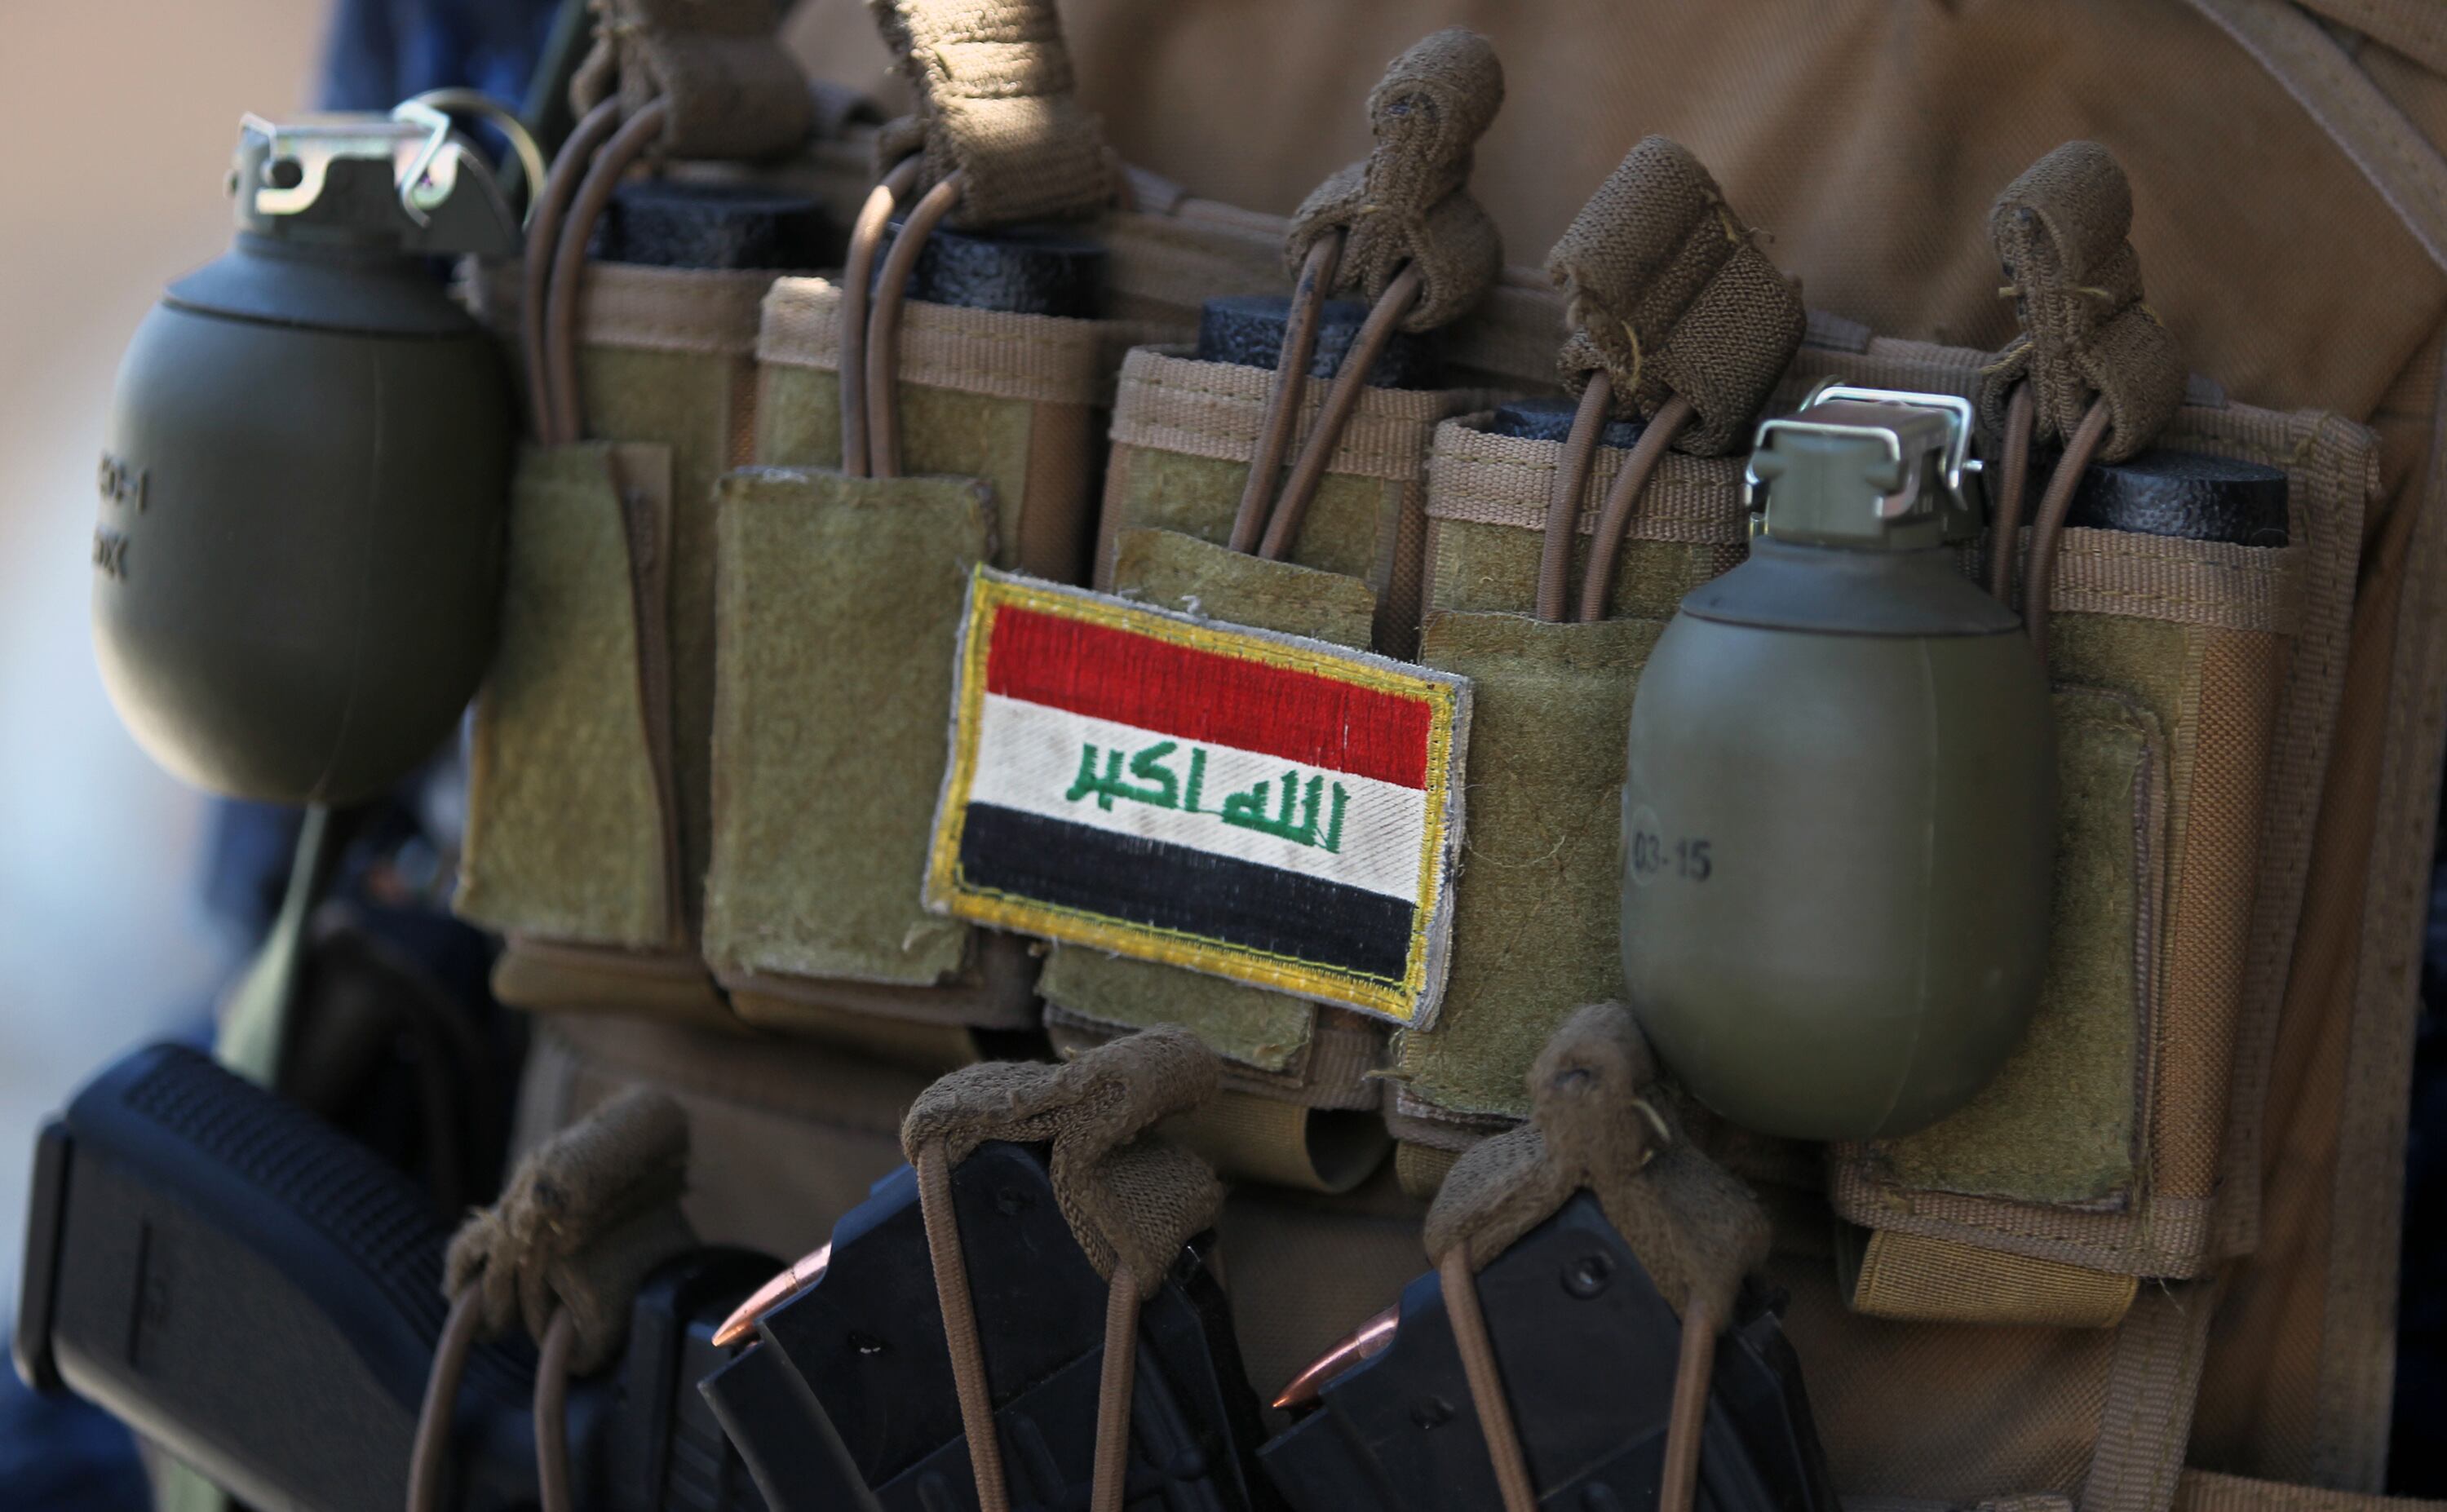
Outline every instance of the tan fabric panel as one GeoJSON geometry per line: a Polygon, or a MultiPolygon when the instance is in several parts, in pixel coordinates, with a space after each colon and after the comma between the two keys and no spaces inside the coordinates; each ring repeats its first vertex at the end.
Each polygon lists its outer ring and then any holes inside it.
{"type": "MultiPolygon", "coordinates": [[[[1111,440],[1116,444],[1245,463],[1253,453],[1274,375],[1273,369],[1232,363],[1196,361],[1189,347],[1143,347],[1132,350],[1123,364],[1111,440]]],[[[1427,435],[1446,415],[1484,406],[1491,396],[1443,389],[1397,389],[1367,387],[1328,462],[1328,472],[1406,482],[1419,476],[1427,435]]],[[[1322,404],[1330,383],[1311,377],[1304,381],[1296,445],[1302,444],[1322,404]]]]}
{"type": "MultiPolygon", "coordinates": [[[[754,354],[759,310],[776,276],[768,271],[688,269],[587,262],[579,302],[579,328],[587,343],[640,350],[741,357],[754,354]]],[[[498,330],[514,333],[520,321],[523,272],[516,262],[484,267],[467,283],[465,291],[479,317],[498,330]]]]}
{"type": "MultiPolygon", "coordinates": [[[[1902,0],[1774,0],[1738,7],[1602,7],[1584,0],[1413,0],[1351,8],[1294,0],[1150,6],[1139,0],[1065,0],[1064,20],[1086,102],[1124,157],[1213,198],[1286,215],[1314,185],[1369,145],[1363,100],[1386,60],[1436,26],[1467,24],[1489,35],[1512,83],[1506,108],[1477,147],[1474,186],[1503,232],[1510,262],[1533,265],[1625,150],[1655,130],[1691,146],[1815,304],[1895,334],[1995,350],[2013,327],[1983,232],[1988,202],[2021,169],[2065,140],[2099,140],[2127,166],[2149,295],[2195,367],[2257,403],[2366,415],[2447,303],[2447,282],[2356,166],[2251,56],[2186,7],[2080,0],[1940,7],[1902,0]]],[[[874,88],[884,60],[871,26],[856,7],[801,7],[786,35],[819,75],[874,88]]],[[[1531,361],[1552,363],[1549,333],[1531,361]]]]}
{"type": "MultiPolygon", "coordinates": [[[[970,309],[914,300],[903,307],[898,348],[898,378],[906,384],[1062,406],[1104,406],[1110,403],[1111,373],[1129,346],[1150,335],[1144,328],[1117,323],[970,309]]],[[[760,362],[832,371],[838,369],[840,288],[827,278],[791,277],[772,281],[753,350],[760,362]]]]}
{"type": "Polygon", "coordinates": [[[2214,632],[2202,636],[2195,678],[2188,822],[2181,835],[2169,902],[2170,927],[2165,944],[2165,1010],[2156,1028],[2158,1083],[2152,1090],[2152,1166],[2161,1192],[2207,1200],[2214,1194],[2219,1174],[2239,1009],[2246,984],[2259,841],[2268,774],[2268,741],[2287,648],[2275,634],[2214,632]]]}
{"type": "MultiPolygon", "coordinates": [[[[2194,1461],[2220,1470],[2368,1491],[2382,1484],[2388,1419],[2405,1104],[2421,912],[2426,895],[2447,685],[2447,652],[2439,648],[2447,562],[2447,448],[2434,446],[2428,466],[2391,499],[2358,596],[2335,760],[2328,770],[2302,934],[2269,1050],[2265,1131],[2251,1163],[2266,1192],[2260,1251],[2233,1272],[2201,1405],[2194,1461]]],[[[2447,436],[2447,387],[2431,360],[2409,369],[2397,408],[2428,403],[2435,435],[2447,436]]]]}
{"type": "Polygon", "coordinates": [[[2101,1427],[2121,1331],[2018,1328],[1949,1323],[1906,1323],[1865,1317],[1849,1310],[1826,1256],[1778,1253],[1765,1274],[1791,1295],[1784,1326],[1805,1368],[1808,1391],[1836,1484],[1847,1495],[1931,1498],[1952,1504],[2036,1491],[2073,1495],[2083,1483],[2101,1427]]]}
{"type": "Polygon", "coordinates": [[[1909,1321],[1982,1323],[2081,1329],[2110,1329],[2124,1319],[2137,1294],[2139,1278],[1962,1245],[1952,1241],[1893,1232],[1868,1234],[1850,1298],[1852,1309],[1867,1316],[1909,1321]]]}
{"type": "Polygon", "coordinates": [[[677,1098],[691,1118],[691,1181],[683,1205],[698,1235],[708,1242],[748,1245],[787,1261],[825,1242],[838,1218],[865,1199],[870,1184],[903,1162],[898,1135],[902,1112],[933,1075],[766,1037],[705,1033],[636,1018],[541,1015],[513,1132],[513,1157],[630,1086],[656,1087],[677,1098]]]}

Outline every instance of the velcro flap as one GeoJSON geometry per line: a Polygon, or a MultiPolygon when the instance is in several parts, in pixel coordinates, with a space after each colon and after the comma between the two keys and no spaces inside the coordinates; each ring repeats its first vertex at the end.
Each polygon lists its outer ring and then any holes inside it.
{"type": "Polygon", "coordinates": [[[968,930],[923,908],[920,898],[930,816],[943,775],[943,719],[969,572],[992,557],[994,500],[987,485],[961,478],[852,479],[825,469],[749,468],[727,476],[719,486],[713,841],[707,894],[706,954],[718,973],[763,973],[932,986],[964,967],[968,930]]]}
{"type": "Polygon", "coordinates": [[[508,934],[643,951],[675,943],[676,903],[667,791],[670,715],[667,690],[653,671],[663,658],[672,463],[667,446],[592,443],[523,449],[513,482],[500,642],[474,720],[467,831],[456,909],[466,919],[508,934]]]}

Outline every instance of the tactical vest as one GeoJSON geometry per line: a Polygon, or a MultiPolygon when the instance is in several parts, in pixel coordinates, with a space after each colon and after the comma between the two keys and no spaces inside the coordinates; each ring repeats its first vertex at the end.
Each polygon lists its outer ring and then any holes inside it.
{"type": "MultiPolygon", "coordinates": [[[[2359,58],[2291,6],[2203,0],[2191,11],[2102,19],[2082,62],[2125,104],[2174,88],[2168,119],[1997,105],[2041,22],[1944,22],[1884,80],[1961,91],[1961,118],[1896,128],[1962,147],[1925,193],[1925,140],[1865,168],[1743,122],[1761,93],[1833,106],[1880,78],[1761,81],[1801,35],[1876,36],[1879,7],[1608,39],[1608,66],[1694,75],[1621,92],[1638,130],[1578,132],[1522,83],[1581,74],[1570,26],[1498,23],[1512,100],[1474,49],[1423,46],[1365,89],[1395,38],[1285,6],[1266,20],[1337,80],[1326,143],[1375,147],[1284,220],[1121,166],[1079,98],[1150,97],[1115,112],[1113,140],[1277,206],[1292,180],[1199,158],[1165,123],[1247,133],[1215,17],[1147,22],[1204,54],[1177,97],[1130,61],[1129,7],[1069,6],[1085,84],[1035,7],[886,7],[918,114],[878,129],[845,111],[810,135],[791,92],[722,74],[757,28],[642,3],[592,85],[597,147],[660,100],[664,123],[630,150],[667,180],[809,195],[849,232],[846,273],[635,249],[562,269],[543,315],[533,268],[475,269],[471,302],[554,377],[512,499],[501,648],[476,714],[462,914],[506,937],[496,992],[539,1016],[522,1117],[529,1143],[639,1084],[673,1093],[695,1128],[690,1216],[703,1236],[801,1254],[902,1159],[903,1115],[939,1074],[978,1060],[1073,1056],[1164,1025],[1186,1028],[1221,1061],[1220,1088],[1161,1128],[1225,1179],[1217,1240],[1242,1360],[1264,1392],[1392,1301],[1422,1265],[1421,1222],[1462,1156],[1532,1116],[1531,1068],[1575,1010],[1620,996],[1625,744],[1644,664],[1679,604],[1751,554],[1746,462],[1756,425],[1836,384],[1968,401],[1995,489],[2021,381],[2040,443],[2219,459],[2283,480],[2274,519],[2138,520],[2060,501],[2018,584],[2044,614],[2054,746],[2053,890],[2039,1005],[2020,1046],[1977,1098],[1925,1129],[1826,1144],[1763,1137],[1687,1108],[1688,1137],[1756,1194],[1834,1482],[1849,1500],[2078,1506],[2084,1512],[2356,1504],[2382,1472],[2397,1185],[2409,1000],[2442,735],[2437,459],[2426,468],[2447,168],[2413,123],[2440,98],[2420,25],[2384,8],[2334,8],[2371,34],[2359,58]],[[1110,827],[945,830],[952,796],[1009,775],[961,700],[990,584],[1091,589],[1104,597],[1012,599],[1054,618],[1147,605],[1280,672],[1272,646],[1351,648],[1407,697],[1468,687],[1463,838],[1420,884],[1380,991],[1318,959],[1377,947],[1330,887],[1301,895],[1342,933],[1260,961],[1215,943],[1177,878],[1163,931],[1112,925],[1110,827]],[[1567,430],[1550,396],[1597,375],[1658,440],[1567,430]],[[2132,171],[2080,163],[2014,180],[2059,140],[2096,134],[2132,171]],[[1543,270],[1494,228],[1551,227],[1604,180],[1543,270]],[[1306,276],[1364,308],[1308,316],[1264,304],[1306,276]],[[2258,321],[2261,280],[2317,278],[2336,291],[2258,321]],[[945,845],[995,881],[999,911],[957,900],[945,845]],[[2272,146],[2246,164],[2174,134],[2176,122],[2272,146]],[[961,283],[963,255],[1028,282],[1018,294],[961,283]],[[1094,265],[1092,299],[1061,299],[1066,255],[1094,265]],[[1309,339],[1370,380],[1280,357],[1309,339]],[[1226,329],[1235,300],[1261,325],[1251,361],[1226,329]],[[1601,507],[1629,471],[1627,518],[1601,507]]],[[[1173,765],[1097,774],[1092,745],[1068,803],[1185,810],[1173,765]]],[[[1068,673],[1040,707],[1141,709],[1151,693],[1068,673]]],[[[859,74],[855,17],[807,23],[833,78],[859,74]]],[[[1285,773],[1275,838],[1321,857],[1319,800],[1301,818],[1285,773]]],[[[2006,530],[1963,555],[2012,589],[2022,539],[2006,530]]],[[[1334,883],[1357,874],[1337,854],[1298,874],[1334,883]]]]}

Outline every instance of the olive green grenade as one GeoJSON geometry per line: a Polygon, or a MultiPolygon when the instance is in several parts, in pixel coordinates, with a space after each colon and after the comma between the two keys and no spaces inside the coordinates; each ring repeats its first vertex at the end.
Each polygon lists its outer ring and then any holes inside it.
{"type": "Polygon", "coordinates": [[[187,781],[228,795],[269,801],[343,803],[377,794],[431,754],[451,733],[493,648],[514,409],[503,356],[490,337],[449,300],[428,259],[442,253],[514,254],[520,230],[484,163],[440,115],[411,104],[395,117],[333,117],[291,125],[246,120],[232,178],[238,233],[228,255],[173,285],[142,324],[123,363],[107,427],[94,553],[94,634],[104,678],[121,716],[152,756],[187,781]]]}
{"type": "Polygon", "coordinates": [[[2038,995],[2047,949],[2055,820],[2052,713],[2046,672],[2015,614],[1956,572],[1951,545],[1978,537],[1977,463],[1965,458],[1971,409],[1954,397],[1829,387],[1798,414],[1762,424],[1749,475],[1755,535],[1748,561],[1686,597],[1647,661],[1633,708],[1624,798],[1623,957],[1632,1004],[1657,1048],[1691,1091],[1719,1115],[1762,1133],[1827,1141],[1904,1134],[1956,1110],[1989,1081],[2018,1044],[2038,995]]]}

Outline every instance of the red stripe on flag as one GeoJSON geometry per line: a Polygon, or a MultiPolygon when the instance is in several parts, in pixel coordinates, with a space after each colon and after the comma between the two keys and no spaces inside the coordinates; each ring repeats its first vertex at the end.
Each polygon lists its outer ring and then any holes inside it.
{"type": "Polygon", "coordinates": [[[1225,746],[1414,788],[1424,788],[1433,709],[1427,698],[1386,692],[1326,676],[1193,648],[1074,618],[1006,605],[995,615],[986,683],[993,693],[1136,727],[1187,741],[1225,746]]]}

